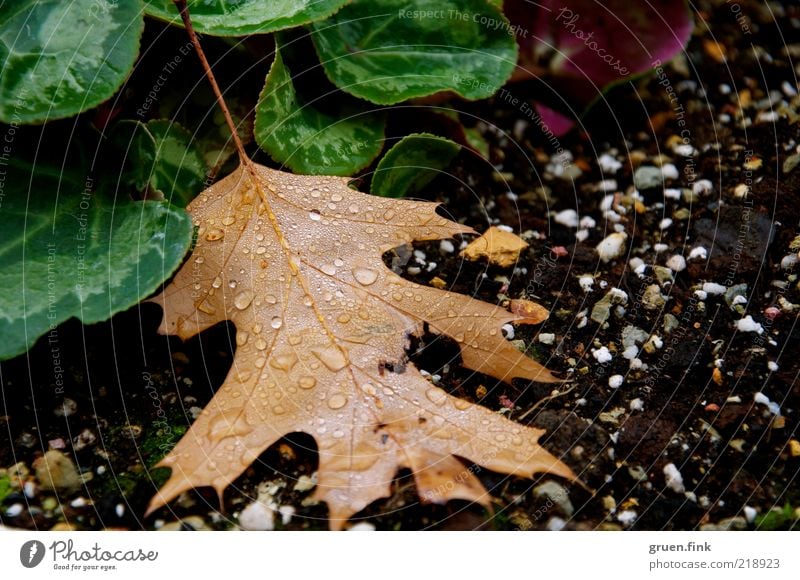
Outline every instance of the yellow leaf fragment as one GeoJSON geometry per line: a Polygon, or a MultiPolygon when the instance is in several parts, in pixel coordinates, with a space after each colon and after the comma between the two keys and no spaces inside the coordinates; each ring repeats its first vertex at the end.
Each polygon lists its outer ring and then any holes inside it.
{"type": "Polygon", "coordinates": [[[467,259],[475,261],[485,257],[491,264],[503,267],[509,267],[515,265],[519,258],[520,252],[529,246],[526,242],[514,234],[492,226],[482,235],[470,243],[460,254],[467,259]]]}

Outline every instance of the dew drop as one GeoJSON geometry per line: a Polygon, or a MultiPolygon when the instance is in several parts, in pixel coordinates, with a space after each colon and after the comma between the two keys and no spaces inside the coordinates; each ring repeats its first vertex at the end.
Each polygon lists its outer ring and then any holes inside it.
{"type": "Polygon", "coordinates": [[[344,354],[339,348],[332,347],[321,349],[312,349],[312,353],[330,370],[334,372],[339,371],[347,365],[347,361],[344,354]]]}
{"type": "Polygon", "coordinates": [[[356,214],[360,212],[359,206],[356,204],[352,204],[348,207],[348,211],[352,214],[356,214]]]}
{"type": "Polygon", "coordinates": [[[341,194],[337,193],[333,193],[330,197],[331,201],[335,202],[339,202],[342,201],[343,197],[341,194]]]}
{"type": "Polygon", "coordinates": [[[277,405],[271,409],[275,415],[281,415],[285,413],[285,408],[279,405],[277,405]]]}
{"type": "Polygon", "coordinates": [[[265,253],[266,253],[267,249],[265,246],[259,246],[256,250],[256,254],[261,255],[265,253]]]}
{"type": "Polygon", "coordinates": [[[311,389],[315,387],[317,382],[315,378],[309,375],[307,375],[300,378],[298,382],[299,387],[306,390],[311,389]]]}
{"type": "Polygon", "coordinates": [[[246,290],[237,294],[234,299],[234,305],[237,309],[242,310],[246,309],[252,303],[254,296],[253,292],[246,290]]]}
{"type": "Polygon", "coordinates": [[[273,356],[270,360],[270,366],[274,368],[288,372],[296,365],[298,358],[296,354],[292,352],[289,352],[273,356]]]}
{"type": "Polygon", "coordinates": [[[302,341],[302,336],[300,335],[292,335],[288,337],[288,342],[291,346],[295,346],[299,345],[302,341]]]}
{"type": "Polygon", "coordinates": [[[356,268],[353,272],[354,277],[356,281],[365,286],[371,285],[376,281],[378,277],[378,273],[374,270],[367,268],[356,268]]]}
{"type": "Polygon", "coordinates": [[[263,338],[260,338],[256,341],[255,346],[258,350],[262,350],[262,351],[266,349],[268,345],[267,341],[263,338]]]}
{"type": "Polygon", "coordinates": [[[249,336],[249,333],[245,331],[239,331],[241,332],[237,332],[236,338],[236,342],[238,346],[242,346],[246,344],[248,340],[249,336]]]}
{"type": "Polygon", "coordinates": [[[455,399],[454,404],[455,408],[459,410],[465,410],[469,408],[470,407],[470,403],[462,399],[455,399]]]}
{"type": "Polygon", "coordinates": [[[206,233],[205,238],[208,241],[216,241],[220,240],[224,237],[225,233],[223,230],[217,228],[213,228],[206,233]]]}
{"type": "Polygon", "coordinates": [[[321,271],[327,275],[332,276],[336,274],[336,269],[333,265],[329,264],[325,264],[320,267],[321,271]]]}
{"type": "Polygon", "coordinates": [[[274,295],[270,294],[267,294],[264,298],[265,302],[269,304],[275,304],[277,303],[277,299],[274,295]]]}
{"type": "Polygon", "coordinates": [[[439,406],[443,405],[447,400],[447,394],[442,390],[438,388],[432,387],[426,391],[426,395],[429,400],[436,405],[439,406]]]}
{"type": "Polygon", "coordinates": [[[394,211],[390,209],[385,212],[383,216],[385,220],[390,220],[395,216],[395,212],[394,211]]]}
{"type": "Polygon", "coordinates": [[[215,308],[212,304],[207,301],[209,300],[205,300],[199,304],[197,308],[202,312],[211,315],[215,314],[215,308]]]}
{"type": "Polygon", "coordinates": [[[314,210],[310,212],[309,213],[309,218],[314,221],[319,221],[321,220],[321,216],[319,212],[315,210],[314,210]]]}
{"type": "Polygon", "coordinates": [[[198,256],[194,261],[195,263],[200,264],[204,263],[204,261],[205,261],[203,256],[198,256]]]}
{"type": "Polygon", "coordinates": [[[334,260],[334,266],[338,267],[342,267],[344,265],[344,261],[338,258],[334,260]]]}
{"type": "Polygon", "coordinates": [[[283,325],[283,321],[281,317],[277,316],[276,316],[274,317],[273,317],[270,324],[273,329],[278,329],[283,325]]]}
{"type": "Polygon", "coordinates": [[[235,218],[232,216],[225,216],[221,221],[222,224],[226,226],[232,225],[235,221],[235,218]]]}
{"type": "Polygon", "coordinates": [[[331,396],[327,401],[328,407],[334,410],[339,409],[345,406],[347,402],[347,398],[344,394],[336,393],[331,396]]]}
{"type": "Polygon", "coordinates": [[[349,322],[351,319],[350,315],[345,313],[341,313],[337,318],[337,321],[344,324],[349,322]]]}
{"type": "Polygon", "coordinates": [[[223,282],[221,277],[217,276],[218,277],[215,277],[211,284],[213,288],[220,288],[223,282]]]}

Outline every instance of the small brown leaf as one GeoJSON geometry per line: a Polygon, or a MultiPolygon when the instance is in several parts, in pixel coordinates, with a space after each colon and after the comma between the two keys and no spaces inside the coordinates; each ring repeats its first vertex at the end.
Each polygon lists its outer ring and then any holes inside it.
{"type": "Polygon", "coordinates": [[[529,246],[526,242],[514,234],[492,226],[481,236],[473,241],[459,254],[469,260],[478,260],[485,257],[492,264],[502,267],[509,267],[515,265],[519,258],[520,252],[529,246]]]}
{"type": "Polygon", "coordinates": [[[435,240],[472,231],[435,214],[436,204],[374,197],[350,189],[345,178],[296,176],[244,161],[238,169],[199,195],[188,208],[198,229],[198,242],[191,257],[156,301],[165,309],[160,332],[188,338],[226,319],[236,324],[236,356],[224,383],[184,437],[160,465],[172,467],[172,475],[149,507],[155,509],[192,487],[213,486],[219,494],[267,448],[287,433],[304,430],[316,439],[319,450],[318,483],[314,497],[328,503],[332,528],[341,528],[348,518],[376,499],[388,496],[395,473],[403,466],[412,470],[423,501],[442,502],[458,497],[488,505],[490,498],[478,479],[456,456],[499,472],[529,477],[543,471],[574,479],[572,471],[536,443],[543,431],[516,424],[482,407],[457,398],[428,382],[405,356],[409,336],[422,334],[425,322],[432,332],[449,336],[459,344],[464,365],[505,381],[513,377],[557,383],[548,370],[519,352],[504,339],[500,329],[505,323],[541,321],[547,312],[531,302],[513,301],[511,311],[458,294],[410,283],[383,266],[382,253],[415,240],[435,240]]]}

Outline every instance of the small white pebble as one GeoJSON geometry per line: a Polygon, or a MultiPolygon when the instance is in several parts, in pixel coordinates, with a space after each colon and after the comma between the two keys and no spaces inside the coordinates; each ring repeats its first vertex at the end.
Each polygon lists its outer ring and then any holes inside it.
{"type": "Polygon", "coordinates": [[[683,157],[688,157],[693,155],[695,151],[694,147],[688,144],[679,144],[673,147],[673,152],[678,155],[685,156],[683,157]]]}
{"type": "Polygon", "coordinates": [[[780,415],[780,407],[777,403],[773,402],[765,395],[761,392],[756,392],[754,395],[754,403],[761,404],[767,406],[769,412],[775,415],[780,415]]]}
{"type": "Polygon", "coordinates": [[[779,365],[775,362],[770,360],[767,364],[768,369],[772,372],[779,370],[779,365]]]}
{"type": "Polygon", "coordinates": [[[702,259],[707,259],[707,251],[703,246],[699,246],[692,249],[689,254],[689,260],[697,258],[702,259]]]}
{"type": "Polygon", "coordinates": [[[624,381],[624,377],[620,374],[616,374],[609,377],[608,382],[609,387],[614,388],[614,389],[618,388],[622,385],[624,381]]]}
{"type": "Polygon", "coordinates": [[[369,522],[359,522],[348,528],[348,531],[355,531],[359,532],[370,531],[375,531],[375,525],[369,522]]]}
{"type": "Polygon", "coordinates": [[[611,361],[613,357],[608,348],[604,346],[597,349],[592,349],[592,355],[600,364],[611,361]]]}
{"type": "Polygon", "coordinates": [[[584,242],[589,236],[589,231],[585,229],[576,230],[575,237],[578,242],[584,242]]]}
{"type": "Polygon", "coordinates": [[[281,524],[285,525],[289,524],[292,518],[296,511],[294,507],[290,505],[283,505],[278,508],[278,512],[281,516],[281,524]]]}
{"type": "Polygon", "coordinates": [[[507,198],[508,199],[515,202],[518,201],[519,197],[518,195],[511,191],[509,191],[505,194],[507,198]]]}
{"type": "Polygon", "coordinates": [[[579,224],[578,213],[573,209],[565,209],[555,214],[554,219],[555,222],[570,228],[577,228],[579,224]]]}
{"type": "Polygon", "coordinates": [[[656,349],[661,349],[663,346],[663,341],[661,337],[657,335],[653,335],[650,337],[650,341],[656,349]]]}
{"type": "Polygon", "coordinates": [[[673,463],[669,463],[663,467],[663,472],[665,476],[666,485],[676,493],[682,494],[686,491],[684,485],[682,475],[675,465],[673,463]]]}
{"type": "Polygon", "coordinates": [[[409,266],[407,269],[407,273],[411,275],[417,275],[421,272],[421,268],[420,268],[416,266],[409,266]]]}
{"type": "Polygon", "coordinates": [[[19,516],[22,512],[24,508],[23,504],[19,503],[14,503],[6,509],[5,513],[7,517],[11,517],[11,518],[19,516]]]}
{"type": "Polygon", "coordinates": [[[428,272],[432,272],[435,268],[436,269],[438,265],[437,262],[429,262],[426,268],[427,273],[428,272]]]}
{"type": "Polygon", "coordinates": [[[625,243],[627,239],[627,234],[616,232],[611,234],[601,241],[596,248],[600,258],[604,262],[609,262],[623,253],[625,248],[625,243]]]}
{"type": "Polygon", "coordinates": [[[614,199],[614,195],[606,195],[602,200],[599,207],[601,211],[606,212],[611,210],[613,203],[614,199]]]}
{"type": "Polygon", "coordinates": [[[644,265],[644,261],[640,258],[639,257],[635,257],[630,259],[628,263],[631,270],[635,270],[640,266],[644,265]]]}
{"type": "Polygon", "coordinates": [[[23,485],[23,493],[27,498],[32,499],[36,494],[36,486],[35,482],[28,480],[23,485]]]}
{"type": "Polygon", "coordinates": [[[753,320],[752,315],[748,315],[744,318],[739,320],[735,323],[737,328],[740,332],[755,332],[760,335],[764,332],[763,326],[759,323],[753,320]]]}
{"type": "Polygon", "coordinates": [[[551,333],[540,333],[538,336],[538,341],[543,344],[552,345],[555,339],[555,334],[551,333]]]}
{"type": "Polygon", "coordinates": [[[796,87],[787,81],[784,81],[781,86],[781,88],[785,95],[789,97],[795,97],[798,93],[796,87]]]}
{"type": "Polygon", "coordinates": [[[782,269],[787,270],[793,268],[797,264],[798,260],[798,254],[788,254],[782,258],[780,264],[782,269]]]}
{"type": "Polygon", "coordinates": [[[665,188],[664,193],[665,197],[670,199],[679,200],[682,194],[681,190],[676,188],[665,188]]]}
{"type": "Polygon", "coordinates": [[[679,172],[677,168],[674,164],[668,163],[661,167],[662,176],[666,179],[679,179],[679,172]]]}
{"type": "Polygon", "coordinates": [[[629,404],[629,409],[632,411],[643,411],[644,409],[644,403],[642,399],[640,398],[636,398],[632,400],[631,400],[629,404]]]}
{"type": "Polygon", "coordinates": [[[637,370],[646,368],[643,362],[638,358],[634,358],[630,360],[629,368],[632,370],[637,370]]]}
{"type": "Polygon", "coordinates": [[[441,240],[440,245],[440,250],[443,252],[448,253],[452,253],[456,250],[455,249],[453,242],[449,240],[441,240]]]}
{"type": "Polygon", "coordinates": [[[598,159],[598,164],[603,172],[606,172],[614,174],[622,167],[622,163],[616,159],[611,155],[607,153],[602,153],[598,159]]]}
{"type": "Polygon", "coordinates": [[[637,513],[633,510],[623,510],[617,514],[617,520],[625,526],[629,526],[635,521],[637,517],[637,513]]]}
{"type": "Polygon", "coordinates": [[[122,518],[124,516],[125,512],[125,505],[121,503],[118,503],[115,507],[115,513],[118,517],[122,518]]]}
{"type": "Polygon", "coordinates": [[[510,233],[514,233],[514,229],[510,226],[503,224],[499,224],[498,226],[497,224],[497,229],[510,233]]]}
{"type": "Polygon", "coordinates": [[[612,192],[616,190],[618,186],[617,180],[613,179],[609,179],[601,181],[597,184],[596,189],[597,191],[608,192],[612,192]]]}
{"type": "Polygon", "coordinates": [[[685,258],[681,255],[675,254],[668,259],[666,263],[667,267],[676,272],[682,271],[686,269],[686,262],[685,258]]]}
{"type": "Polygon", "coordinates": [[[580,286],[585,293],[591,292],[594,282],[594,278],[590,275],[585,275],[580,277],[578,281],[580,286]]]}
{"type": "Polygon", "coordinates": [[[745,518],[748,523],[753,523],[757,514],[756,509],[750,506],[744,506],[743,511],[745,518]]]}
{"type": "Polygon", "coordinates": [[[501,329],[504,335],[507,340],[513,340],[515,335],[514,327],[510,324],[506,324],[501,327],[501,329]]]}
{"type": "Polygon", "coordinates": [[[718,295],[726,293],[727,287],[718,283],[710,282],[704,282],[702,288],[702,290],[708,294],[713,295],[718,295]]]}
{"type": "Polygon", "coordinates": [[[70,502],[70,506],[74,508],[79,508],[83,507],[87,505],[87,503],[86,499],[82,497],[79,497],[70,502]]]}
{"type": "Polygon", "coordinates": [[[733,299],[731,303],[733,306],[741,304],[746,304],[748,299],[744,296],[740,295],[736,295],[733,299]]]}
{"type": "Polygon", "coordinates": [[[695,290],[694,293],[695,297],[696,297],[700,300],[706,300],[708,295],[706,291],[702,290],[695,290]]]}
{"type": "Polygon", "coordinates": [[[657,243],[655,244],[654,244],[653,248],[656,253],[662,253],[668,250],[669,248],[668,244],[662,243],[657,243]]]}
{"type": "Polygon", "coordinates": [[[673,221],[671,218],[663,218],[659,223],[659,228],[662,230],[669,228],[672,225],[673,221]]]}
{"type": "Polygon", "coordinates": [[[554,516],[549,519],[546,526],[548,530],[553,531],[560,531],[564,529],[566,525],[566,521],[560,517],[554,516]]]}
{"type": "Polygon", "coordinates": [[[591,229],[596,226],[596,221],[590,216],[585,216],[581,218],[579,224],[581,228],[591,229]]]}
{"type": "Polygon", "coordinates": [[[637,346],[634,344],[625,348],[622,354],[623,358],[630,360],[635,359],[638,354],[639,350],[637,346]]]}
{"type": "Polygon", "coordinates": [[[259,501],[250,504],[242,510],[239,516],[239,524],[243,529],[253,531],[272,531],[274,528],[274,511],[259,501]]]}
{"type": "Polygon", "coordinates": [[[706,194],[713,191],[713,184],[710,180],[706,179],[702,179],[697,181],[693,184],[692,189],[693,193],[697,195],[701,195],[706,194]]]}

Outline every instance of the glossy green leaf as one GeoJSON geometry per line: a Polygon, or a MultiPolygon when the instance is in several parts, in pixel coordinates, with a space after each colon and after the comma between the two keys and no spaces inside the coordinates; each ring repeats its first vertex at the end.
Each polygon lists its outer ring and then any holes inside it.
{"type": "Polygon", "coordinates": [[[255,137],[260,147],[269,153],[272,158],[298,173],[348,176],[365,167],[379,154],[383,146],[384,126],[383,115],[371,112],[351,110],[335,116],[321,112],[311,104],[301,103],[294,86],[290,72],[278,50],[256,107],[255,137]]]}
{"type": "Polygon", "coordinates": [[[113,138],[125,155],[125,169],[122,180],[131,183],[140,191],[148,190],[149,198],[154,193],[173,204],[184,207],[203,189],[207,170],[205,163],[189,132],[177,123],[167,120],[153,120],[146,123],[135,121],[126,121],[119,123],[113,138]]]}
{"type": "Polygon", "coordinates": [[[0,330],[0,360],[23,353],[42,335],[54,331],[59,323],[75,316],[87,324],[101,321],[136,304],[149,295],[178,268],[191,243],[193,223],[184,211],[161,202],[115,201],[109,197],[91,190],[99,184],[78,174],[63,173],[55,167],[37,165],[33,169],[15,164],[4,168],[7,172],[0,221],[3,237],[0,247],[0,330]]]}
{"type": "Polygon", "coordinates": [[[92,108],[113,96],[130,73],[137,56],[143,25],[140,0],[20,0],[5,3],[0,13],[0,120],[14,124],[34,123],[71,116],[92,108]]]}
{"type": "MultiPolygon", "coordinates": [[[[219,36],[239,36],[268,33],[305,24],[328,17],[345,4],[349,0],[188,0],[188,6],[194,28],[199,32],[219,36]]],[[[148,15],[180,25],[182,21],[172,0],[146,0],[145,10],[148,15]]]]}
{"type": "Polygon", "coordinates": [[[458,144],[444,138],[424,133],[407,135],[390,149],[380,161],[372,178],[371,193],[385,197],[401,197],[415,193],[420,190],[444,170],[458,153],[461,148],[458,144]]]}
{"type": "Polygon", "coordinates": [[[468,99],[486,98],[496,92],[511,75],[516,61],[517,47],[507,20],[497,7],[484,0],[356,0],[330,18],[312,25],[312,37],[326,73],[336,85],[354,95],[379,104],[389,104],[446,90],[450,90],[468,99]]]}

